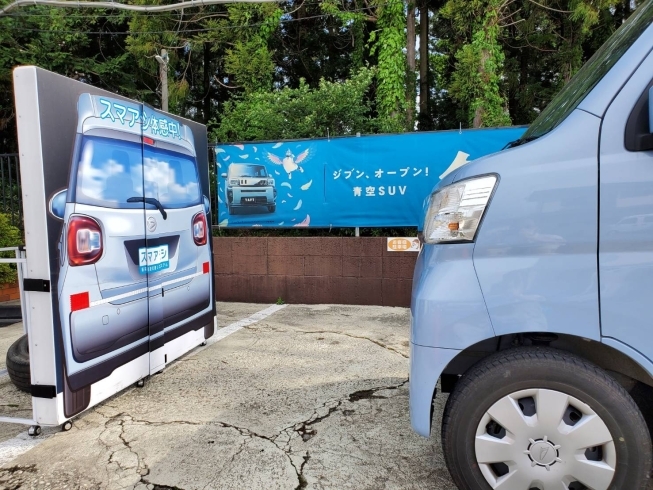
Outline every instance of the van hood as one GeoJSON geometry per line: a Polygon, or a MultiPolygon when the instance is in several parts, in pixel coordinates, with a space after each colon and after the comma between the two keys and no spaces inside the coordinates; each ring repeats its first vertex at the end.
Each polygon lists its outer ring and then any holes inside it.
{"type": "Polygon", "coordinates": [[[466,179],[488,174],[497,174],[500,178],[515,175],[529,174],[535,184],[539,173],[549,171],[548,167],[557,166],[560,178],[564,179],[565,173],[577,166],[579,160],[590,159],[596,164],[597,156],[595,152],[580,151],[581,143],[589,141],[589,145],[595,145],[598,149],[598,133],[601,119],[580,109],[576,109],[558,126],[550,132],[532,141],[488,155],[472,161],[456,169],[455,174],[451,180],[443,179],[438,187],[445,185],[445,180],[449,183],[454,183],[466,179]]]}

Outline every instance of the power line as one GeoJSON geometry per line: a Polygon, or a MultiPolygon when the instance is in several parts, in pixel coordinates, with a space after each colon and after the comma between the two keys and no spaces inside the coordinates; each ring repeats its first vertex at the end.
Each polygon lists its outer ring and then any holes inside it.
{"type": "MultiPolygon", "coordinates": [[[[64,15],[68,18],[95,18],[99,17],[107,19],[108,18],[121,18],[129,13],[125,12],[126,13],[105,13],[89,14],[67,13],[64,15]]],[[[12,18],[16,19],[25,18],[51,17],[50,12],[36,13],[28,9],[18,13],[11,13],[3,14],[2,17],[7,18],[12,18]]],[[[161,16],[162,12],[139,12],[140,16],[154,17],[161,16]]],[[[311,6],[319,6],[322,2],[319,1],[315,2],[303,2],[304,5],[311,6]]],[[[358,9],[347,10],[342,13],[357,12],[367,10],[370,8],[360,8],[358,9]]],[[[284,12],[284,15],[296,11],[294,10],[290,12],[284,12]]],[[[34,4],[30,2],[30,6],[34,6],[34,4]]],[[[108,10],[106,9],[102,9],[98,8],[98,10],[108,10]]],[[[279,0],[280,4],[283,0],[279,0]]]]}
{"type": "MultiPolygon", "coordinates": [[[[124,32],[104,31],[80,31],[76,30],[70,31],[26,28],[21,26],[9,26],[14,29],[22,31],[43,33],[62,34],[113,35],[153,34],[175,34],[194,33],[211,32],[224,30],[241,29],[253,27],[259,27],[265,24],[263,22],[253,24],[230,26],[230,25],[211,28],[184,29],[176,30],[176,29],[156,31],[128,31],[124,32]]],[[[323,14],[293,19],[280,19],[278,23],[282,24],[301,21],[334,16],[335,14],[327,13],[329,14],[323,14]]],[[[368,9],[361,8],[347,11],[347,13],[360,12],[368,9]]]]}
{"type": "Polygon", "coordinates": [[[31,5],[46,5],[55,7],[80,8],[95,8],[118,9],[140,12],[160,12],[171,11],[195,7],[200,7],[208,5],[224,4],[229,3],[264,3],[273,2],[277,3],[281,0],[187,0],[172,4],[164,5],[138,5],[126,4],[109,1],[91,1],[49,0],[14,0],[12,3],[0,10],[0,16],[4,15],[15,8],[31,5]]]}

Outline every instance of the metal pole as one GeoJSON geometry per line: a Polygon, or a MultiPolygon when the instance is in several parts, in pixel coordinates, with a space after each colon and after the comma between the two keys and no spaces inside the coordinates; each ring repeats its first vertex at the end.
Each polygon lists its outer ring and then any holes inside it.
{"type": "MultiPolygon", "coordinates": [[[[23,268],[27,263],[20,261],[22,262],[17,263],[17,272],[19,288],[19,295],[21,307],[21,311],[23,326],[23,333],[27,335],[28,331],[27,307],[26,296],[23,287],[23,281],[24,277],[23,268]]],[[[26,255],[24,251],[19,247],[16,251],[16,259],[26,259],[26,255]]]]}
{"type": "Polygon", "coordinates": [[[219,203],[218,198],[219,194],[218,177],[217,154],[214,146],[209,154],[210,174],[211,181],[209,186],[211,193],[211,206],[212,226],[218,224],[219,203]]]}
{"type": "Polygon", "coordinates": [[[14,215],[14,205],[13,207],[14,194],[12,176],[11,159],[8,160],[9,194],[10,216],[10,222],[13,226],[15,224],[14,215]]]}
{"type": "Polygon", "coordinates": [[[16,157],[15,155],[14,160],[16,162],[17,180],[18,188],[17,186],[18,214],[18,224],[19,228],[24,229],[23,219],[22,196],[22,180],[20,170],[20,162],[17,155],[16,157]]]}
{"type": "MultiPolygon", "coordinates": [[[[2,186],[2,212],[6,212],[5,191],[6,182],[5,184],[4,165],[5,157],[0,157],[0,182],[2,186]]],[[[10,220],[11,222],[11,217],[10,220]]]]}
{"type": "Polygon", "coordinates": [[[167,76],[168,68],[168,57],[166,49],[162,49],[160,54],[155,57],[160,66],[161,92],[162,92],[161,101],[162,110],[165,112],[168,112],[168,74],[167,76]]]}

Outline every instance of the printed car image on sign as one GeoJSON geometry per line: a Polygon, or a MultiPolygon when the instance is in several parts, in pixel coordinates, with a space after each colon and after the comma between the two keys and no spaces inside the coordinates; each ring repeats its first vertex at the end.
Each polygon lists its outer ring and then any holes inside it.
{"type": "Polygon", "coordinates": [[[62,259],[58,285],[62,325],[70,327],[64,329],[68,376],[72,390],[80,389],[83,383],[77,374],[92,368],[97,377],[103,375],[103,364],[115,355],[163,336],[166,329],[174,329],[211,309],[211,277],[203,272],[203,264],[210,261],[205,203],[200,191],[192,134],[187,127],[132,106],[126,103],[82,93],[78,103],[78,130],[69,188],[58,193],[52,198],[53,202],[65,200],[65,206],[52,204],[51,208],[66,223],[67,233],[62,232],[60,246],[62,259]],[[88,296],[88,303],[68,303],[65,299],[80,294],[88,296]],[[143,212],[148,226],[143,229],[143,212]]]}
{"type": "Polygon", "coordinates": [[[51,260],[53,327],[53,341],[58,372],[55,391],[63,394],[63,409],[56,419],[69,418],[143,377],[154,373],[212,334],[214,311],[210,217],[206,128],[148,107],[38,69],[29,68],[20,73],[36,81],[37,91],[22,104],[39,115],[43,162],[27,159],[21,163],[26,174],[41,172],[49,176],[43,179],[48,208],[48,244],[51,260]],[[196,138],[200,138],[201,159],[196,150],[196,138]],[[59,115],[55,125],[49,118],[59,115]]]}

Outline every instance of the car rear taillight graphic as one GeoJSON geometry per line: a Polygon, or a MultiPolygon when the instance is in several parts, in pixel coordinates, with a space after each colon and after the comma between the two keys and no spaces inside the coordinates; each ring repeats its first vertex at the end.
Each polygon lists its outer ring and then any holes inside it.
{"type": "Polygon", "coordinates": [[[99,225],[94,219],[83,216],[72,216],[68,224],[67,242],[68,258],[70,266],[88,265],[97,262],[102,255],[103,250],[102,237],[102,232],[99,225]]]}
{"type": "Polygon", "coordinates": [[[198,212],[193,218],[192,223],[193,237],[195,244],[199,246],[206,245],[207,241],[207,227],[206,218],[203,212],[198,212]]]}

